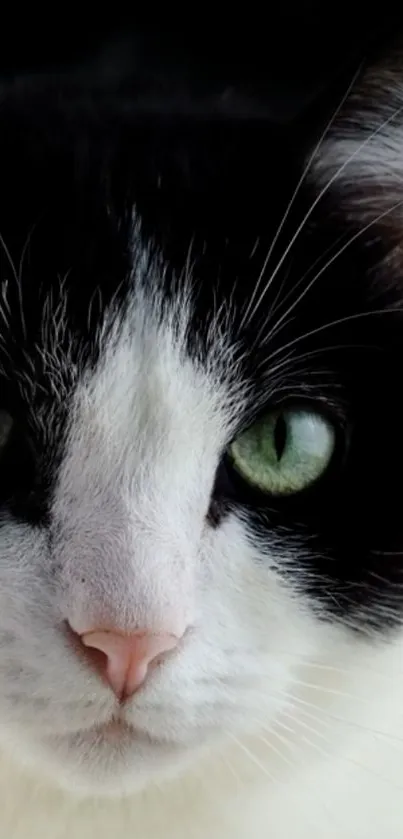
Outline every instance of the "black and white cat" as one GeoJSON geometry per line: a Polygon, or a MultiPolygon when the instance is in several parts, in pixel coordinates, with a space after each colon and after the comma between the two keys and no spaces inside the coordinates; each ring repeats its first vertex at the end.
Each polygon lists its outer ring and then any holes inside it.
{"type": "Polygon", "coordinates": [[[0,836],[12,839],[105,839],[115,835],[143,839],[333,839],[397,839],[403,835],[403,520],[400,485],[403,468],[403,405],[400,386],[403,351],[403,50],[395,46],[357,72],[324,133],[307,148],[265,119],[203,118],[198,103],[192,114],[159,109],[123,86],[119,93],[70,77],[22,79],[3,87],[0,119],[0,836]]]}

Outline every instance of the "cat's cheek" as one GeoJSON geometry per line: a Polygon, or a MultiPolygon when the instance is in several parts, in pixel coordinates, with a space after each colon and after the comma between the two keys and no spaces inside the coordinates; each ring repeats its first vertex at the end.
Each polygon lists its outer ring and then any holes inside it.
{"type": "Polygon", "coordinates": [[[278,570],[279,563],[289,561],[292,556],[284,551],[283,561],[279,555],[277,545],[268,539],[264,548],[243,515],[235,512],[226,517],[220,527],[206,534],[202,552],[202,567],[208,568],[198,594],[203,617],[202,630],[213,644],[216,658],[222,656],[222,668],[238,679],[244,678],[250,689],[244,701],[249,702],[255,692],[252,702],[270,701],[294,679],[295,664],[302,658],[318,655],[327,643],[327,632],[334,633],[335,629],[330,627],[318,632],[318,620],[307,598],[286,581],[278,570]]]}

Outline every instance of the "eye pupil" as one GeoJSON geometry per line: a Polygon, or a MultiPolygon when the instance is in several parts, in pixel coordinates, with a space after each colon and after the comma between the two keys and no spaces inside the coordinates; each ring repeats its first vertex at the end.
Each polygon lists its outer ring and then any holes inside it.
{"type": "Polygon", "coordinates": [[[257,490],[274,496],[295,495],[317,481],[325,472],[332,458],[335,446],[335,429],[318,411],[304,409],[297,406],[294,408],[274,409],[258,420],[232,442],[229,449],[229,464],[246,482],[257,490]]]}
{"type": "Polygon", "coordinates": [[[279,414],[274,429],[274,445],[277,458],[278,462],[280,461],[283,455],[285,448],[287,440],[287,424],[284,417],[284,414],[279,414]]]}

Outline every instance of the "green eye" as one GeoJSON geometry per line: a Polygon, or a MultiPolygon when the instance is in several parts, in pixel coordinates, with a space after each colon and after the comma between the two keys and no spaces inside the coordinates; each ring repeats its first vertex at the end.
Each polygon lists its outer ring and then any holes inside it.
{"type": "Polygon", "coordinates": [[[311,484],[323,474],[330,462],[335,447],[335,433],[331,424],[319,414],[311,411],[294,409],[285,409],[272,412],[239,436],[232,444],[229,451],[234,466],[240,475],[250,484],[261,491],[275,495],[287,495],[299,492],[311,484]]]}

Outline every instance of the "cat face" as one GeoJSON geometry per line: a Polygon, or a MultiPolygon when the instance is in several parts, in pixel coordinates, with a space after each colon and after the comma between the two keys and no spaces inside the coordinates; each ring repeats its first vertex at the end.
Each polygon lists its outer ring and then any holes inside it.
{"type": "Polygon", "coordinates": [[[105,793],[128,791],[163,773],[175,771],[208,746],[271,726],[292,703],[307,660],[331,663],[334,652],[392,633],[400,618],[400,575],[401,517],[389,474],[403,466],[400,396],[395,386],[400,365],[401,321],[398,282],[382,282],[387,248],[375,225],[363,231],[359,216],[346,217],[336,189],[323,189],[322,171],[331,169],[336,139],[324,151],[320,171],[313,165],[277,237],[277,231],[304,161],[290,157],[290,142],[263,124],[169,122],[98,109],[84,108],[75,93],[23,89],[7,98],[1,115],[0,406],[0,699],[1,739],[19,756],[42,764],[58,782],[105,793]],[[73,634],[89,628],[113,627],[122,632],[170,633],[180,639],[175,650],[154,668],[141,688],[122,705],[74,643],[73,634]]]}

